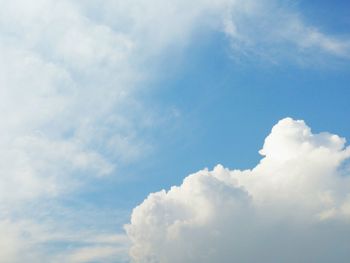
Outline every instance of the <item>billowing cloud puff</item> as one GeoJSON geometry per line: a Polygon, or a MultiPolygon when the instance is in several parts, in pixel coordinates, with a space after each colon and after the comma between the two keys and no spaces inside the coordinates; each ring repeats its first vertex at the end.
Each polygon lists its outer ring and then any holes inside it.
{"type": "Polygon", "coordinates": [[[218,164],[212,171],[205,169],[186,177],[180,186],[174,186],[168,191],[163,190],[149,195],[140,205],[133,210],[131,221],[125,228],[132,242],[130,254],[134,262],[287,262],[346,262],[350,255],[350,171],[347,161],[350,156],[350,148],[345,146],[345,139],[329,133],[313,134],[304,121],[287,118],[278,122],[267,137],[260,153],[264,156],[258,165],[250,170],[229,170],[218,164]]]}

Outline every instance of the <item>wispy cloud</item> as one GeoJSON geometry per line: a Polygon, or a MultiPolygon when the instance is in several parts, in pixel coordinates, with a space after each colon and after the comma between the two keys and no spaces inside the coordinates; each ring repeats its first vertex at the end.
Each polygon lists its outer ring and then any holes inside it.
{"type": "Polygon", "coordinates": [[[294,7],[288,6],[288,2],[271,0],[265,1],[258,1],[251,0],[247,1],[236,1],[232,2],[231,7],[227,10],[224,22],[224,32],[229,36],[233,50],[235,51],[234,56],[239,57],[243,56],[263,59],[266,61],[275,62],[284,61],[287,59],[295,62],[308,63],[316,61],[322,61],[325,55],[329,61],[330,56],[337,58],[348,59],[350,56],[350,40],[348,35],[333,35],[325,33],[321,29],[307,23],[303,17],[303,14],[294,7]]]}

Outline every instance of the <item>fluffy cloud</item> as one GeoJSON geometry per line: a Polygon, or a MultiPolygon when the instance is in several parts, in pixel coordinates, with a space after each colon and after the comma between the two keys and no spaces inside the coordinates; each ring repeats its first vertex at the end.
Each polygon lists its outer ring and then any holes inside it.
{"type": "MultiPolygon", "coordinates": [[[[135,118],[140,118],[141,106],[134,98],[136,84],[143,80],[143,72],[134,69],[137,65],[134,53],[134,41],[131,36],[89,17],[75,1],[63,1],[37,0],[32,2],[16,0],[10,2],[0,1],[2,7],[0,11],[0,97],[1,136],[0,141],[0,242],[3,248],[0,254],[0,262],[20,262],[27,260],[34,262],[52,262],[64,249],[52,250],[50,244],[55,243],[55,237],[46,233],[59,231],[66,236],[59,239],[61,243],[74,243],[68,237],[74,234],[81,238],[79,248],[72,259],[62,258],[60,262],[77,262],[84,257],[99,258],[96,254],[99,250],[104,259],[110,254],[118,254],[111,244],[84,243],[84,236],[72,222],[62,222],[62,213],[55,212],[57,204],[51,204],[52,198],[61,198],[73,193],[76,188],[87,182],[87,176],[99,177],[115,172],[115,167],[124,162],[131,161],[141,155],[147,145],[139,137],[137,127],[143,127],[142,122],[134,122],[135,118]],[[49,219],[43,220],[42,214],[46,214],[49,219]]],[[[80,207],[75,211],[71,211],[80,223],[85,219],[77,214],[85,208],[80,207]]]]}
{"type": "Polygon", "coordinates": [[[1,58],[0,68],[3,73],[0,79],[1,91],[1,130],[4,135],[0,140],[1,150],[0,155],[1,163],[1,183],[2,195],[6,195],[8,199],[17,199],[23,195],[27,200],[29,196],[38,197],[65,189],[70,189],[68,184],[70,177],[78,172],[89,174],[106,174],[112,171],[113,167],[106,155],[94,149],[93,145],[99,143],[103,149],[111,138],[111,130],[119,127],[119,137],[129,129],[118,120],[128,117],[115,110],[117,104],[120,108],[132,88],[132,83],[125,87],[128,65],[125,61],[133,45],[127,38],[105,26],[97,24],[82,15],[78,7],[67,1],[56,3],[52,1],[36,1],[29,4],[25,1],[3,2],[0,24],[1,36],[0,54],[1,58]]]}
{"type": "Polygon", "coordinates": [[[250,170],[229,170],[218,164],[212,171],[205,169],[186,177],[180,186],[174,186],[168,191],[163,190],[149,195],[143,202],[133,210],[131,221],[125,228],[132,242],[130,254],[134,262],[312,262],[346,262],[349,256],[350,230],[350,173],[347,161],[350,157],[350,148],[345,146],[345,139],[329,133],[313,134],[308,126],[303,121],[286,118],[276,124],[266,139],[263,147],[260,152],[264,157],[256,167],[250,170]]]}

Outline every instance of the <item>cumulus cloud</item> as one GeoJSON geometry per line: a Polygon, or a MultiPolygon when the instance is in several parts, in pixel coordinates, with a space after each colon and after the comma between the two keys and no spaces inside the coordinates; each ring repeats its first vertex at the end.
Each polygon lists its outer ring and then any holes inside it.
{"type": "Polygon", "coordinates": [[[134,262],[331,262],[346,262],[349,256],[350,210],[350,175],[347,161],[350,157],[350,148],[345,146],[345,139],[330,133],[313,134],[304,121],[287,118],[277,123],[265,140],[264,146],[259,152],[264,156],[257,166],[250,170],[230,170],[218,164],[212,171],[205,169],[186,177],[180,186],[174,186],[169,190],[150,194],[143,202],[133,210],[130,224],[124,226],[132,242],[130,254],[134,262]]]}
{"type": "Polygon", "coordinates": [[[1,1],[0,20],[0,102],[1,131],[0,146],[0,211],[2,244],[6,242],[0,254],[0,262],[19,262],[26,260],[33,262],[51,261],[59,251],[48,253],[51,237],[41,240],[41,233],[29,234],[33,228],[39,228],[44,224],[53,231],[61,227],[67,235],[78,231],[72,226],[64,228],[65,223],[59,219],[63,216],[58,213],[51,216],[51,220],[41,220],[40,214],[52,212],[52,207],[38,205],[31,211],[27,211],[26,207],[31,207],[33,203],[48,203],[51,198],[60,198],[74,192],[77,187],[84,184],[87,176],[100,176],[112,174],[121,162],[133,160],[144,152],[143,145],[148,146],[139,137],[137,127],[142,127],[142,122],[133,122],[131,117],[139,116],[140,103],[133,99],[136,84],[143,78],[142,73],[132,68],[137,66],[133,52],[135,41],[128,35],[89,17],[75,1],[61,1],[39,0],[30,2],[19,0],[9,2],[1,1]],[[120,157],[127,148],[129,152],[125,158],[120,157]],[[21,223],[30,221],[31,226],[21,223]]]}
{"type": "MultiPolygon", "coordinates": [[[[4,2],[0,20],[1,40],[0,53],[1,59],[0,68],[3,73],[0,79],[1,91],[1,130],[4,135],[0,138],[2,167],[1,176],[9,179],[2,178],[3,193],[16,199],[23,193],[34,192],[36,197],[52,192],[53,188],[62,190],[70,187],[62,186],[62,182],[68,182],[70,177],[78,170],[91,174],[106,174],[113,170],[113,166],[102,153],[93,149],[92,145],[99,142],[109,128],[119,127],[125,133],[127,129],[116,120],[120,113],[114,111],[115,106],[128,97],[128,87],[124,83],[128,65],[124,60],[132,45],[126,38],[104,26],[92,22],[82,15],[77,7],[72,3],[65,1],[58,3],[51,1],[38,1],[30,3],[23,1],[4,2]],[[25,191],[11,191],[15,188],[25,188],[25,191]],[[50,180],[50,187],[44,182],[50,180]]],[[[105,136],[106,144],[111,136],[105,136]]]]}

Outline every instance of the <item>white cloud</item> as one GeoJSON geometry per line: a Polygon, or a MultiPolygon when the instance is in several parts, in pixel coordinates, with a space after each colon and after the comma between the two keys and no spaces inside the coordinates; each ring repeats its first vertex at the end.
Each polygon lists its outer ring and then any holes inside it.
{"type": "Polygon", "coordinates": [[[302,63],[320,62],[325,55],[346,59],[350,58],[350,40],[348,35],[331,35],[324,32],[318,28],[306,23],[302,13],[298,12],[295,7],[290,7],[291,3],[287,1],[277,1],[273,0],[261,1],[249,0],[247,1],[235,1],[227,13],[223,23],[224,27],[224,32],[230,37],[235,57],[240,57],[240,55],[258,57],[273,62],[287,59],[302,63]]]}
{"type": "Polygon", "coordinates": [[[21,257],[25,254],[26,258],[31,261],[34,262],[38,261],[37,251],[33,251],[32,248],[33,244],[31,240],[26,239],[26,235],[28,235],[28,229],[30,228],[30,224],[26,223],[27,222],[16,223],[10,220],[0,220],[0,244],[2,248],[0,252],[0,258],[2,262],[9,262],[14,263],[21,262],[21,257]],[[21,250],[22,255],[17,254],[21,250]]]}
{"type": "Polygon", "coordinates": [[[202,170],[185,178],[181,186],[174,186],[169,190],[150,194],[132,213],[131,223],[125,226],[132,243],[130,254],[134,262],[282,262],[328,262],[332,259],[337,262],[346,262],[350,254],[348,246],[350,229],[349,218],[350,175],[343,163],[350,158],[350,148],[345,146],[345,139],[333,134],[325,133],[313,134],[308,126],[303,122],[286,118],[276,124],[267,138],[260,153],[264,156],[258,165],[251,170],[229,170],[218,164],[212,171],[202,170]]]}
{"type": "MultiPolygon", "coordinates": [[[[31,203],[71,194],[84,180],[85,175],[99,176],[115,173],[119,164],[134,161],[152,148],[143,138],[141,132],[144,127],[152,126],[152,119],[138,98],[139,91],[146,89],[147,80],[156,77],[158,59],[170,50],[181,49],[192,40],[193,32],[201,30],[221,30],[224,22],[232,28],[226,32],[232,36],[233,28],[245,28],[246,19],[234,20],[237,14],[255,19],[259,16],[250,14],[251,7],[244,1],[228,0],[212,1],[206,0],[186,1],[182,0],[166,1],[128,1],[120,0],[94,1],[64,0],[60,1],[46,0],[27,1],[23,0],[0,1],[0,104],[0,208],[7,213],[1,218],[10,222],[15,212],[31,203]]],[[[300,46],[308,48],[319,47],[337,55],[347,55],[347,42],[328,36],[315,28],[311,37],[305,37],[312,31],[297,19],[298,29],[296,35],[302,39],[300,46]]],[[[19,239],[22,227],[16,223],[11,223],[10,232],[0,229],[0,234],[4,239],[19,240],[18,244],[31,247],[30,251],[46,250],[35,246],[37,240],[30,237],[19,239]]],[[[4,249],[0,255],[0,261],[13,261],[7,259],[14,253],[21,258],[23,246],[13,246],[9,255],[4,249]]],[[[350,211],[345,204],[340,208],[326,212],[323,217],[333,216],[341,211],[350,211]]],[[[34,225],[43,223],[35,220],[37,210],[28,215],[34,225]]],[[[241,42],[242,31],[239,30],[239,45],[243,51],[246,45],[241,42]]],[[[289,34],[286,41],[296,43],[289,34]]]]}
{"type": "Polygon", "coordinates": [[[52,188],[70,188],[60,183],[68,184],[70,176],[79,168],[83,168],[87,174],[104,174],[112,169],[106,158],[94,150],[92,145],[103,137],[108,141],[105,130],[117,126],[122,131],[127,132],[124,126],[117,124],[116,117],[120,113],[113,110],[114,104],[126,105],[121,101],[128,97],[127,92],[132,87],[126,87],[124,74],[128,65],[124,60],[131,48],[127,39],[109,29],[91,22],[80,14],[76,7],[68,2],[38,1],[30,4],[24,1],[11,1],[3,4],[0,26],[2,31],[0,53],[1,59],[0,68],[3,73],[0,79],[1,91],[1,128],[3,135],[1,141],[2,178],[3,194],[12,195],[17,199],[19,191],[12,191],[12,180],[19,189],[24,188],[38,196],[42,193],[54,192],[52,188]],[[49,180],[51,187],[44,182],[49,180]]]}
{"type": "MultiPolygon", "coordinates": [[[[142,108],[132,95],[135,89],[135,84],[144,78],[143,73],[132,68],[138,66],[134,60],[133,43],[129,36],[88,18],[74,1],[16,1],[1,1],[0,20],[0,105],[1,129],[0,148],[0,192],[1,226],[0,230],[2,249],[0,256],[0,262],[52,262],[62,251],[50,251],[50,245],[55,239],[51,236],[47,236],[48,229],[53,232],[61,231],[67,235],[74,233],[79,237],[83,238],[80,231],[76,230],[83,219],[77,216],[80,221],[73,226],[61,221],[62,214],[54,213],[49,220],[43,220],[39,215],[52,212],[53,208],[43,205],[36,205],[30,212],[26,208],[38,203],[47,204],[54,198],[60,198],[70,194],[79,186],[84,185],[86,176],[100,176],[112,173],[117,165],[125,159],[129,161],[141,155],[143,145],[147,145],[139,136],[137,127],[142,127],[142,122],[136,123],[132,120],[138,118],[142,108]],[[115,137],[122,138],[128,136],[123,145],[115,143],[115,137]],[[115,156],[122,156],[125,149],[129,150],[128,157],[115,160],[115,156]],[[34,233],[34,228],[41,230],[34,233]]],[[[96,257],[90,250],[100,251],[103,256],[112,245],[89,244],[80,247],[80,253],[71,251],[76,254],[76,261],[85,254],[96,257]]],[[[62,242],[69,242],[65,236],[61,238],[62,242]]],[[[82,207],[71,213],[79,213],[82,207]]],[[[118,248],[109,251],[114,253],[118,248]]]]}
{"type": "Polygon", "coordinates": [[[101,234],[101,232],[88,230],[82,231],[68,232],[64,230],[58,231],[46,224],[37,224],[37,222],[28,220],[0,220],[0,229],[2,234],[0,237],[0,244],[2,248],[0,252],[1,262],[12,263],[23,262],[23,258],[32,262],[72,263],[91,262],[117,262],[128,262],[127,249],[128,251],[129,242],[126,235],[110,234],[101,234]]]}
{"type": "MultiPolygon", "coordinates": [[[[126,235],[103,235],[96,233],[89,233],[89,235],[82,237],[77,238],[76,241],[82,243],[83,240],[83,246],[76,248],[71,249],[67,251],[64,255],[62,254],[55,257],[51,257],[50,262],[66,262],[72,263],[95,262],[115,262],[122,263],[130,261],[127,255],[127,253],[129,242],[126,235]]],[[[74,243],[74,239],[69,241],[74,243]]]]}

